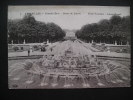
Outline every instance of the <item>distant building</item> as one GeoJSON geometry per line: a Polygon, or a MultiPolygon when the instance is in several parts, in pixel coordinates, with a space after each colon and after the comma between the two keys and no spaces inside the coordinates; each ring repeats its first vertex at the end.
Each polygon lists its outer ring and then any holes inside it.
{"type": "Polygon", "coordinates": [[[64,39],[68,39],[75,40],[76,39],[75,34],[74,32],[68,31],[70,32],[66,32],[66,37],[65,35],[64,39]]]}

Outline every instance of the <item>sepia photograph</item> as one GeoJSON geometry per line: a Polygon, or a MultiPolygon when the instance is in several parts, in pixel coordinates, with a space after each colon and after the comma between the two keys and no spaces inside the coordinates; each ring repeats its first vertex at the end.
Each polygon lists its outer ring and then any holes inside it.
{"type": "Polygon", "coordinates": [[[130,6],[86,6],[54,5],[47,5],[27,6],[29,5],[18,6],[8,5],[7,33],[8,53],[8,88],[11,89],[71,89],[94,88],[106,88],[127,87],[131,87],[131,37],[130,14],[130,6]]]}

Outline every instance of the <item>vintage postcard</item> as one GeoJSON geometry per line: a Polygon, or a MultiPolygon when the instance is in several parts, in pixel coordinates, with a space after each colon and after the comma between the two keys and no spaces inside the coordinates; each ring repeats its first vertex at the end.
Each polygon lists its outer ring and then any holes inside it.
{"type": "Polygon", "coordinates": [[[11,89],[65,89],[88,88],[101,88],[124,87],[130,87],[131,75],[131,49],[130,47],[131,43],[130,20],[130,7],[126,6],[66,6],[62,5],[58,6],[50,6],[44,5],[38,6],[27,6],[8,6],[7,41],[8,39],[8,88],[11,89]]]}

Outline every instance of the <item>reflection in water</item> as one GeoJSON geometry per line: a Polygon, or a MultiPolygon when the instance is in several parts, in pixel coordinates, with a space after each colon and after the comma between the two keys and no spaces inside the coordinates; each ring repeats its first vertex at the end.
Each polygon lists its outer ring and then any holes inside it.
{"type": "MultiPolygon", "coordinates": [[[[64,79],[64,83],[63,87],[66,88],[72,87],[76,84],[78,84],[79,79],[82,83],[82,87],[91,87],[90,83],[89,85],[90,79],[91,77],[95,78],[96,82],[98,86],[105,86],[105,84],[101,81],[100,77],[103,76],[107,82],[116,83],[122,83],[124,79],[125,80],[129,80],[130,78],[130,70],[125,66],[115,62],[107,60],[103,60],[105,61],[99,59],[94,55],[86,50],[87,51],[86,55],[80,48],[79,50],[81,51],[73,51],[76,50],[72,43],[67,41],[67,48],[64,49],[64,52],[60,53],[59,52],[51,55],[44,55],[43,58],[39,59],[36,61],[27,60],[23,63],[15,64],[9,68],[9,76],[11,77],[15,76],[13,79],[14,81],[21,80],[20,72],[21,70],[28,74],[27,79],[25,83],[28,84],[32,84],[34,81],[36,76],[40,77],[41,76],[40,86],[42,87],[45,86],[50,85],[53,87],[55,87],[59,85],[59,80],[63,78],[64,79]]],[[[80,46],[82,44],[77,41],[73,41],[76,46],[80,46]]]]}

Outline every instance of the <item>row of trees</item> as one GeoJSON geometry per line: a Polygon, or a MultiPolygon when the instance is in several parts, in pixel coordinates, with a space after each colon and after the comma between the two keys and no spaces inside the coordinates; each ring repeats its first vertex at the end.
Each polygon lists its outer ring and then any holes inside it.
{"type": "Polygon", "coordinates": [[[43,22],[36,21],[34,17],[30,14],[26,14],[28,15],[25,15],[23,19],[19,20],[8,20],[8,43],[11,43],[12,39],[14,43],[23,43],[25,39],[26,44],[27,43],[43,42],[49,40],[51,42],[57,41],[63,39],[63,37],[64,37],[66,33],[57,25],[53,23],[48,23],[46,24],[43,22]]]}
{"type": "Polygon", "coordinates": [[[124,17],[116,16],[112,16],[109,20],[105,19],[102,20],[97,23],[88,24],[83,26],[80,30],[77,31],[75,35],[76,35],[76,37],[83,40],[87,42],[91,42],[92,40],[97,43],[106,43],[115,44],[113,43],[117,42],[117,44],[126,44],[128,41],[130,44],[130,17],[128,16],[124,17]]]}

